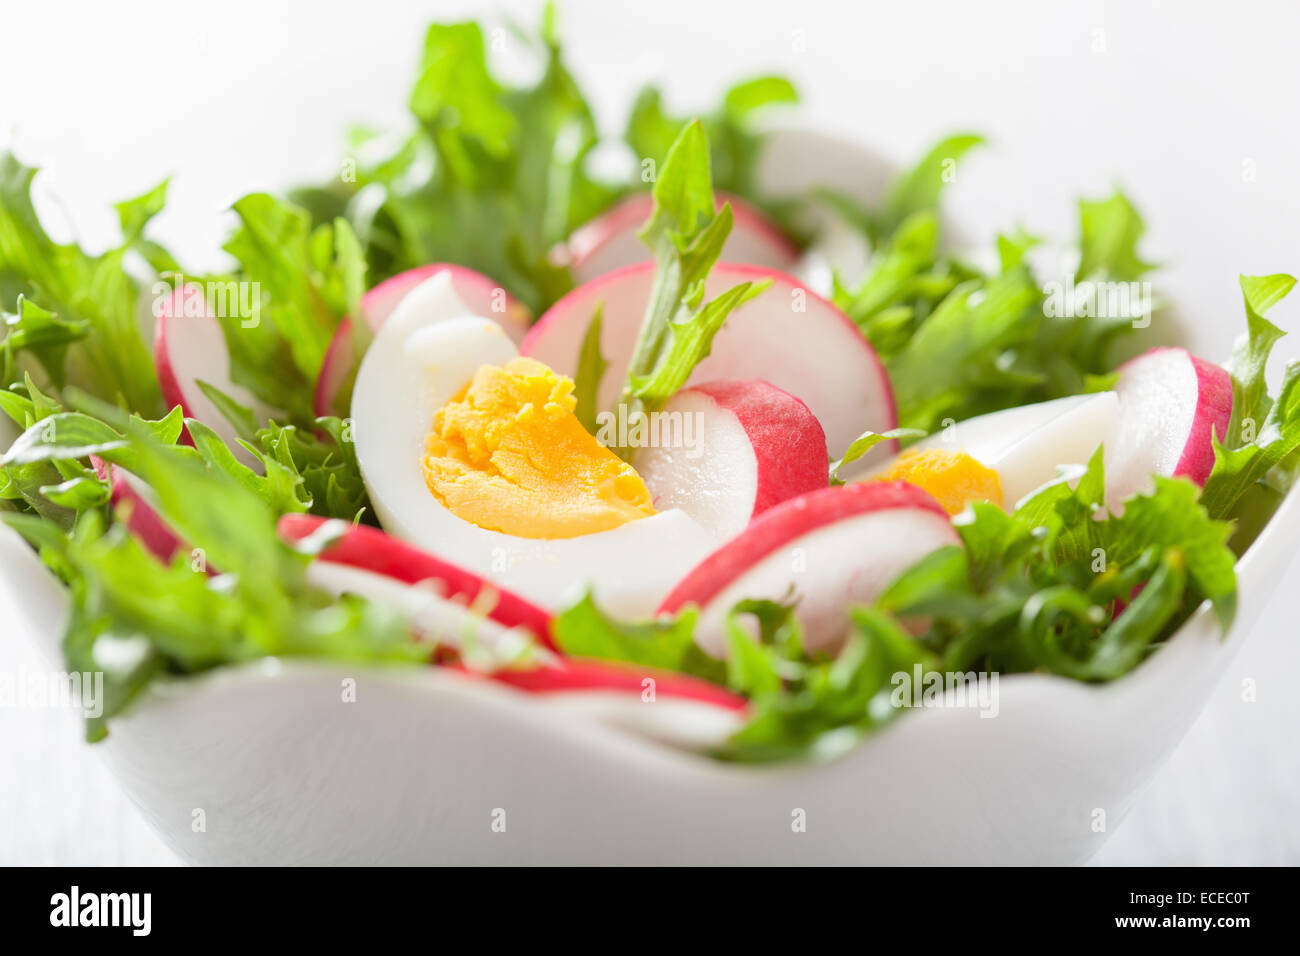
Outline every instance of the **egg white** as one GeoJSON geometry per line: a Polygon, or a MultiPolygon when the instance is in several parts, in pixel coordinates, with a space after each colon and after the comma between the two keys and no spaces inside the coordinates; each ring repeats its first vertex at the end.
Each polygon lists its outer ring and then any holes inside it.
{"type": "Polygon", "coordinates": [[[411,290],[377,333],[361,363],[354,386],[351,411],[358,462],[378,518],[385,531],[478,574],[545,607],[553,609],[568,603],[589,587],[605,611],[622,616],[649,616],[683,573],[715,549],[717,542],[685,512],[673,509],[602,532],[558,540],[529,539],[486,529],[457,517],[430,494],[420,462],[435,412],[464,388],[481,365],[501,366],[517,355],[516,347],[497,323],[477,315],[456,296],[449,274],[438,274],[411,290]]]}
{"type": "Polygon", "coordinates": [[[1119,400],[1114,391],[1068,397],[994,412],[956,423],[918,442],[913,447],[963,451],[986,466],[998,472],[1005,506],[1009,509],[1045,484],[1057,479],[1063,467],[1086,464],[1099,445],[1113,443],[1119,427],[1119,400]]]}

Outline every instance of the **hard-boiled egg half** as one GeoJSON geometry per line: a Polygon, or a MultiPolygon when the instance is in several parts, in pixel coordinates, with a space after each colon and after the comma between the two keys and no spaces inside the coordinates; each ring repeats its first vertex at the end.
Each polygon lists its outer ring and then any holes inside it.
{"type": "Polygon", "coordinates": [[[520,358],[513,343],[498,323],[478,315],[457,296],[450,277],[440,273],[410,292],[375,336],[358,370],[351,407],[357,458],[377,516],[386,531],[459,564],[547,607],[559,607],[590,587],[601,605],[614,614],[647,616],[687,569],[708,554],[717,543],[698,523],[678,509],[655,512],[647,489],[636,472],[588,433],[574,415],[573,383],[534,359],[520,358]]]}
{"type": "Polygon", "coordinates": [[[875,473],[873,479],[906,481],[929,492],[950,514],[957,514],[973,501],[990,502],[1012,510],[1017,502],[1060,475],[1061,467],[1086,463],[1099,445],[1110,444],[1119,427],[1120,403],[1116,392],[1074,396],[990,413],[950,425],[910,447],[875,473]]]}

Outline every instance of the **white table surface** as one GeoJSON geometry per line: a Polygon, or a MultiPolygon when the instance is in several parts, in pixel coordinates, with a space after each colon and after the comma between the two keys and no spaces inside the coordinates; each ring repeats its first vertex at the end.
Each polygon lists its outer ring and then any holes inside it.
{"type": "MultiPolygon", "coordinates": [[[[1300,270],[1300,126],[1294,118],[1300,87],[1292,46],[1300,31],[1300,6],[1283,3],[875,3],[751,2],[743,7],[686,0],[625,4],[589,1],[561,5],[572,60],[608,120],[644,78],[660,74],[681,108],[708,107],[725,80],[768,68],[794,76],[807,100],[806,116],[905,162],[945,130],[976,129],[990,135],[994,147],[971,161],[950,194],[949,212],[988,233],[1021,220],[1036,232],[1068,236],[1073,230],[1073,197],[1123,183],[1148,216],[1151,255],[1165,264],[1157,283],[1187,305],[1209,352],[1223,353],[1242,322],[1235,273],[1300,270]]],[[[332,172],[343,125],[400,123],[425,21],[474,13],[476,5],[372,0],[364,5],[230,0],[209,7],[158,2],[6,4],[0,14],[0,146],[13,143],[26,161],[43,165],[51,216],[67,215],[85,242],[110,242],[115,220],[106,205],[174,173],[171,210],[159,222],[160,233],[194,266],[211,264],[227,223],[220,211],[241,193],[332,172]]],[[[1102,864],[1300,864],[1300,753],[1294,743],[1300,721],[1300,565],[1296,566],[1212,695],[1201,718],[1094,862],[1102,864]],[[1254,703],[1241,699],[1246,678],[1258,688],[1254,703]]],[[[0,863],[161,865],[176,862],[130,806],[66,712],[0,709],[0,863]]],[[[0,605],[0,672],[17,673],[40,666],[30,645],[13,632],[11,609],[0,605]]],[[[492,4],[530,23],[533,3],[492,4]]],[[[1300,330],[1300,311],[1293,302],[1280,320],[1300,330]]],[[[506,70],[524,71],[506,48],[506,70]]]]}

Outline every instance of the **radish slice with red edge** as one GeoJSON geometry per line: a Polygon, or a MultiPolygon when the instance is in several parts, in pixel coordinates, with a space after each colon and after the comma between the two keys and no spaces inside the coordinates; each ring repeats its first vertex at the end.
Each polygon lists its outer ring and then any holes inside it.
{"type": "Polygon", "coordinates": [[[186,547],[181,539],[159,513],[152,500],[152,493],[148,487],[125,470],[96,456],[90,456],[91,464],[100,478],[108,480],[110,487],[110,501],[115,513],[132,536],[148,551],[164,563],[170,563],[177,552],[186,547]]]}
{"type": "Polygon", "coordinates": [[[538,638],[547,649],[556,650],[551,635],[551,615],[541,607],[467,570],[372,527],[346,524],[337,520],[302,514],[289,514],[280,519],[279,530],[282,537],[296,543],[319,532],[328,522],[335,522],[339,535],[318,557],[317,561],[350,567],[407,585],[423,585],[433,581],[441,597],[475,604],[482,598],[491,599],[483,610],[487,618],[504,628],[524,628],[538,638]]]}
{"type": "MultiPolygon", "coordinates": [[[[425,280],[441,272],[450,272],[457,296],[478,315],[496,321],[517,345],[523,340],[532,319],[528,309],[506,293],[499,283],[471,269],[446,263],[433,263],[405,271],[382,282],[364,294],[361,300],[361,310],[369,328],[376,332],[407,295],[425,280]]],[[[346,411],[334,407],[337,395],[355,368],[351,320],[346,317],[340,324],[327,350],[313,398],[315,413],[320,416],[340,414],[346,418],[346,411]]]]}
{"type": "Polygon", "coordinates": [[[1213,435],[1225,438],[1233,407],[1232,378],[1226,370],[1177,347],[1157,347],[1122,365],[1115,389],[1119,397],[1119,422],[1116,438],[1104,453],[1108,505],[1113,508],[1121,504],[1124,499],[1151,487],[1151,475],[1184,476],[1199,486],[1204,484],[1214,466],[1213,435]]]}
{"type": "Polygon", "coordinates": [[[641,696],[652,690],[656,700],[659,695],[704,703],[734,711],[744,710],[748,705],[747,699],[713,683],[681,674],[619,663],[577,658],[559,658],[553,665],[526,670],[500,670],[491,675],[495,680],[532,693],[547,694],[577,691],[606,691],[625,692],[641,696]]]}
{"type": "MultiPolygon", "coordinates": [[[[575,231],[564,246],[556,252],[556,257],[571,268],[576,283],[580,285],[613,270],[652,259],[652,254],[638,233],[653,212],[653,197],[647,192],[623,200],[575,231]]],[[[788,270],[798,260],[798,247],[760,210],[737,197],[719,194],[716,199],[719,208],[726,202],[731,202],[734,224],[722,251],[720,260],[788,270]]]]}
{"type": "Polygon", "coordinates": [[[797,601],[795,615],[803,626],[805,647],[811,652],[838,650],[847,635],[849,606],[872,601],[905,569],[936,549],[961,542],[946,513],[930,495],[909,483],[871,481],[828,488],[788,500],[756,517],[749,527],[690,570],[661,604],[659,613],[674,614],[691,604],[700,608],[695,640],[706,653],[718,658],[726,655],[726,618],[733,606],[744,599],[764,599],[784,603],[797,601]]]}
{"type": "Polygon", "coordinates": [[[625,664],[587,659],[557,658],[543,666],[526,670],[502,670],[481,674],[461,668],[465,672],[531,695],[538,705],[561,710],[579,720],[599,724],[682,749],[703,751],[722,745],[750,719],[749,701],[720,686],[690,676],[646,669],[625,664]]]}
{"type": "MultiPolygon", "coordinates": [[[[253,468],[260,463],[238,443],[236,430],[198,386],[199,380],[210,384],[241,404],[252,409],[259,419],[283,418],[283,412],[272,408],[259,400],[249,391],[231,380],[229,352],[219,320],[209,309],[203,287],[189,282],[161,302],[155,326],[154,358],[163,399],[169,408],[180,404],[184,416],[201,421],[215,431],[243,463],[253,468]]],[[[182,441],[190,443],[188,432],[182,432],[182,441]]]]}
{"type": "Polygon", "coordinates": [[[828,486],[827,447],[822,428],[805,403],[764,380],[708,382],[679,392],[662,409],[674,424],[672,429],[660,428],[661,435],[670,433],[679,440],[639,449],[632,462],[651,492],[656,509],[680,508],[721,541],[740,533],[753,517],[789,498],[828,486]]]}
{"type": "MultiPolygon", "coordinates": [[[[713,341],[710,354],[699,363],[686,384],[694,385],[716,380],[763,379],[803,401],[820,422],[831,455],[838,456],[864,431],[884,432],[895,428],[897,420],[892,387],[877,355],[852,321],[841,311],[793,277],[774,270],[730,263],[717,263],[706,280],[706,298],[715,297],[738,283],[772,280],[772,286],[730,315],[713,341]]],[[[600,347],[608,364],[599,389],[597,408],[612,408],[616,402],[639,331],[654,280],[655,264],[644,263],[611,272],[569,293],[542,316],[523,341],[519,351],[570,377],[575,373],[582,344],[596,307],[603,304],[600,347]]],[[[842,477],[852,477],[897,449],[897,442],[887,441],[856,463],[842,477]]]]}

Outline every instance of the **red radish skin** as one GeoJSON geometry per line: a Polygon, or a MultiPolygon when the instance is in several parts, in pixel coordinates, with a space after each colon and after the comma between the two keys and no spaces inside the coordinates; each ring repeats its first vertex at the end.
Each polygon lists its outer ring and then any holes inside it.
{"type": "MultiPolygon", "coordinates": [[[[504,292],[499,283],[471,269],[448,263],[432,263],[402,272],[376,285],[362,296],[361,310],[370,329],[377,330],[411,290],[432,276],[442,272],[451,273],[456,293],[471,307],[485,317],[498,322],[516,344],[522,342],[532,318],[525,306],[504,292]],[[505,311],[500,313],[493,306],[504,301],[505,311]]],[[[351,320],[344,317],[328,346],[314,392],[313,403],[316,414],[322,416],[335,414],[334,400],[355,364],[351,320]]]]}
{"type": "Polygon", "coordinates": [[[1106,448],[1107,501],[1112,510],[1119,510],[1124,499],[1149,487],[1150,475],[1181,476],[1203,486],[1214,466],[1213,436],[1224,439],[1232,415],[1233,399],[1231,376],[1227,371],[1178,347],[1157,347],[1121,365],[1116,391],[1119,397],[1120,421],[1114,442],[1106,448]]]}
{"type": "MultiPolygon", "coordinates": [[[[487,616],[506,628],[523,627],[538,637],[548,649],[556,650],[551,634],[551,615],[540,607],[464,569],[391,536],[376,528],[351,525],[320,555],[318,559],[374,573],[407,584],[415,585],[432,579],[444,584],[447,598],[463,598],[472,603],[485,586],[496,593],[496,601],[487,616]]],[[[296,542],[313,534],[331,519],[302,514],[289,514],[280,519],[279,532],[287,541],[296,542]]]]}
{"type": "Polygon", "coordinates": [[[827,444],[820,424],[804,402],[765,381],[730,381],[708,383],[695,387],[735,414],[756,448],[766,452],[760,457],[753,514],[757,516],[771,507],[797,495],[827,487],[829,481],[827,444]]]}
{"type": "Polygon", "coordinates": [[[663,601],[658,613],[676,613],[691,604],[699,608],[694,637],[701,650],[714,658],[726,658],[729,648],[727,620],[732,607],[744,599],[761,599],[794,604],[796,617],[803,628],[804,645],[810,653],[837,653],[849,633],[848,607],[874,600],[898,574],[938,548],[961,543],[945,511],[924,491],[902,482],[863,482],[819,490],[782,503],[757,516],[749,526],[690,571],[663,601]]]}
{"type": "MultiPolygon", "coordinates": [[[[523,627],[538,637],[550,651],[560,654],[551,636],[551,616],[539,607],[437,557],[394,538],[377,529],[364,526],[350,526],[317,559],[381,575],[411,586],[433,579],[446,586],[446,597],[473,601],[485,585],[496,591],[498,598],[489,615],[493,621],[505,627],[523,627]]],[[[525,671],[499,671],[485,676],[527,692],[544,693],[590,690],[624,691],[641,694],[645,678],[654,678],[657,694],[715,705],[730,710],[742,710],[748,705],[746,699],[714,684],[684,675],[587,659],[560,657],[537,669],[525,671]]],[[[290,542],[297,542],[313,534],[331,519],[295,514],[282,517],[279,524],[280,535],[290,542]]]]}
{"type": "MultiPolygon", "coordinates": [[[[178,378],[175,373],[166,352],[166,334],[161,316],[155,326],[154,347],[154,358],[162,397],[165,405],[169,408],[180,405],[184,416],[189,418],[178,378]]],[[[181,440],[188,444],[192,443],[186,431],[182,429],[181,440]]],[[[170,311],[172,307],[171,300],[164,307],[164,311],[170,311]]]]}
{"type": "MultiPolygon", "coordinates": [[[[186,286],[183,290],[177,291],[165,301],[155,324],[154,345],[154,359],[162,397],[166,408],[181,406],[183,417],[193,417],[185,401],[180,381],[173,367],[167,342],[172,331],[170,324],[178,310],[183,315],[183,308],[177,309],[176,297],[196,294],[201,290],[196,286],[186,286]]],[[[179,441],[184,444],[193,444],[188,432],[183,426],[179,441]]]]}
{"type": "MultiPolygon", "coordinates": [[[[283,419],[284,413],[261,402],[248,390],[234,383],[230,376],[230,361],[223,330],[217,316],[209,312],[205,289],[196,283],[188,283],[163,300],[158,311],[154,336],[154,359],[162,396],[168,408],[180,406],[185,417],[200,421],[217,433],[241,462],[254,469],[261,469],[260,460],[239,444],[236,429],[198,387],[198,380],[205,381],[254,411],[255,417],[283,419]]],[[[182,428],[179,440],[182,444],[192,444],[188,429],[182,428]]]]}
{"type": "Polygon", "coordinates": [[[650,447],[639,450],[633,462],[653,495],[656,509],[681,508],[722,541],[741,531],[752,518],[787,499],[828,486],[827,446],[822,427],[804,402],[768,382],[760,380],[710,382],[682,390],[664,406],[664,413],[698,417],[701,423],[697,428],[698,454],[679,447],[650,447]],[[752,460],[752,472],[745,467],[752,460]]]}
{"type": "MultiPolygon", "coordinates": [[[[773,286],[730,316],[714,341],[712,351],[696,369],[687,385],[722,379],[762,378],[803,400],[822,424],[831,455],[839,455],[865,430],[886,431],[897,427],[895,399],[883,364],[855,324],[843,313],[796,278],[777,270],[735,263],[718,263],[708,278],[706,297],[714,297],[737,283],[772,280],[773,286]]],[[[574,375],[579,349],[597,303],[605,304],[600,350],[610,364],[604,376],[598,405],[612,407],[634,345],[654,278],[655,264],[640,263],[609,272],[567,294],[539,319],[520,345],[520,353],[539,360],[562,374],[574,375]]],[[[890,440],[856,465],[863,473],[873,461],[897,451],[897,442],[890,440]]]]}
{"type": "Polygon", "coordinates": [[[98,476],[110,482],[110,501],[114,510],[129,532],[143,547],[161,561],[169,564],[177,553],[185,547],[179,537],[150,503],[135,488],[124,470],[96,456],[90,456],[90,461],[98,476]]]}
{"type": "MultiPolygon", "coordinates": [[[[949,516],[932,496],[913,485],[902,481],[886,482],[873,481],[828,488],[790,500],[756,518],[743,534],[729,541],[689,572],[660,605],[659,613],[674,614],[689,604],[705,605],[745,571],[767,556],[809,531],[855,515],[895,508],[919,509],[931,512],[948,522],[949,516]]],[[[866,548],[874,543],[863,542],[866,548]]]]}
{"type": "Polygon", "coordinates": [[[120,469],[112,468],[111,500],[117,514],[122,517],[129,533],[138,539],[145,548],[165,563],[169,564],[184,545],[171,528],[150,504],[136,492],[120,469]]]}
{"type": "MultiPolygon", "coordinates": [[[[579,284],[618,267],[650,260],[652,254],[636,234],[652,213],[654,198],[647,192],[626,198],[575,231],[567,242],[556,250],[553,258],[572,269],[579,284]],[[595,259],[613,243],[629,239],[628,255],[618,256],[605,268],[595,268],[595,259]]],[[[738,197],[720,194],[716,198],[717,208],[730,201],[734,220],[733,230],[722,256],[723,261],[737,261],[736,246],[743,242],[751,250],[743,261],[753,258],[758,265],[789,268],[798,260],[799,248],[764,213],[738,197]]]]}
{"type": "Polygon", "coordinates": [[[588,659],[560,658],[553,665],[524,671],[504,670],[490,674],[494,680],[531,693],[553,693],[579,691],[623,691],[639,695],[644,691],[644,680],[654,679],[656,696],[690,700],[713,705],[732,711],[744,711],[748,706],[748,700],[720,686],[684,675],[588,659]]]}
{"type": "Polygon", "coordinates": [[[1198,383],[1198,407],[1193,419],[1193,426],[1186,445],[1174,471],[1174,476],[1185,476],[1202,487],[1212,471],[1214,463],[1213,436],[1217,435],[1220,440],[1226,438],[1233,407],[1233,392],[1230,374],[1224,369],[1189,353],[1188,357],[1196,372],[1198,383]]]}

